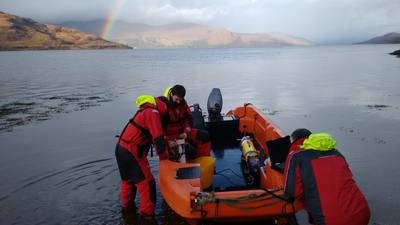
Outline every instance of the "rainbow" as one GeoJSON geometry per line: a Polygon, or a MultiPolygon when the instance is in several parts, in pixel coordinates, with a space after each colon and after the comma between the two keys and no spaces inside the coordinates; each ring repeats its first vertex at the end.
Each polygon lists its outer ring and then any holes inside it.
{"type": "Polygon", "coordinates": [[[101,33],[101,37],[105,39],[111,39],[111,35],[114,23],[115,22],[122,7],[127,0],[113,0],[114,3],[112,9],[106,19],[103,25],[101,33]]]}

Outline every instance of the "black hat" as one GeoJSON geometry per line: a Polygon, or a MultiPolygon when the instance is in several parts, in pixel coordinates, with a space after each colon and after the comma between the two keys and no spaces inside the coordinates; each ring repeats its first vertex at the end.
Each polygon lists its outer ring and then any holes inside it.
{"type": "Polygon", "coordinates": [[[312,132],[307,129],[303,128],[299,128],[292,132],[291,136],[292,140],[292,142],[293,142],[301,138],[306,138],[312,134],[312,132]]]}
{"type": "Polygon", "coordinates": [[[182,98],[184,98],[186,93],[186,91],[184,87],[185,86],[180,85],[176,85],[171,88],[171,93],[172,95],[176,95],[182,98]]]}

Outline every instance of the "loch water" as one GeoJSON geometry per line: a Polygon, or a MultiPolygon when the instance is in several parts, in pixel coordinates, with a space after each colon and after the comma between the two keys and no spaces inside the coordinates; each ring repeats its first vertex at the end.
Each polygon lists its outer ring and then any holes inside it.
{"type": "MultiPolygon", "coordinates": [[[[388,225],[400,224],[400,171],[398,167],[400,155],[400,59],[387,53],[399,49],[400,45],[348,45],[339,46],[286,47],[247,49],[206,49],[38,51],[0,52],[0,224],[146,224],[143,220],[122,216],[119,201],[119,175],[114,155],[115,137],[136,110],[135,99],[139,94],[162,95],[165,88],[174,84],[183,84],[187,90],[186,100],[190,103],[198,103],[206,112],[206,100],[212,88],[217,87],[221,89],[224,102],[223,111],[251,102],[288,134],[297,128],[304,127],[316,132],[331,132],[337,141],[338,148],[347,159],[356,181],[368,200],[372,213],[371,224],[388,225]]],[[[153,224],[186,224],[168,209],[157,189],[157,215],[153,224]]],[[[149,158],[153,173],[157,177],[158,157],[149,158]]]]}

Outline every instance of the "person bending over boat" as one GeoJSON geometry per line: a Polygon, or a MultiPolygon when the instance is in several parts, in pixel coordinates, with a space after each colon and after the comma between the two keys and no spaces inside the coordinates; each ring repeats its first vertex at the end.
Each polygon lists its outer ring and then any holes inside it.
{"type": "Polygon", "coordinates": [[[162,115],[163,124],[169,144],[168,144],[170,149],[176,148],[176,139],[184,139],[195,147],[186,149],[186,158],[192,159],[203,156],[210,156],[211,144],[210,138],[208,132],[204,130],[192,128],[192,114],[188,105],[184,98],[186,93],[185,88],[181,85],[176,85],[166,89],[164,95],[156,98],[156,102],[164,102],[167,106],[167,113],[162,115]]]}
{"type": "Polygon", "coordinates": [[[289,151],[289,153],[293,151],[299,150],[300,149],[300,145],[302,145],[305,139],[309,137],[311,135],[311,131],[310,131],[307,129],[303,128],[299,128],[292,132],[291,136],[291,140],[292,142],[289,151]]]}
{"type": "Polygon", "coordinates": [[[323,225],[367,225],[370,218],[370,211],[367,201],[355,182],[352,177],[352,173],[343,155],[336,148],[336,142],[329,133],[316,133],[308,135],[308,139],[303,137],[294,142],[293,149],[287,157],[284,175],[285,178],[284,191],[289,199],[303,201],[309,214],[310,224],[323,225]]]}
{"type": "Polygon", "coordinates": [[[154,96],[141,95],[137,98],[136,103],[138,110],[131,120],[127,123],[120,136],[116,148],[115,153],[118,166],[121,177],[120,196],[122,207],[126,211],[134,208],[134,201],[137,189],[140,197],[140,214],[146,216],[150,216],[154,215],[156,199],[156,184],[152,175],[147,157],[149,150],[153,142],[161,161],[168,158],[168,154],[166,150],[165,137],[161,124],[160,114],[158,110],[162,109],[163,105],[157,105],[154,96]]]}

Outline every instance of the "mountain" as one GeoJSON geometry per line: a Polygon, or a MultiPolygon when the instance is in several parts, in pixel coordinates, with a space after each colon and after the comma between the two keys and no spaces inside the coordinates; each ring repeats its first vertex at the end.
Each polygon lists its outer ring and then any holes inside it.
{"type": "Polygon", "coordinates": [[[84,33],[78,30],[55,25],[39,23],[31,19],[20,17],[2,12],[0,12],[0,50],[35,50],[58,49],[91,49],[126,48],[131,48],[125,45],[108,41],[91,34],[84,33]]]}
{"type": "Polygon", "coordinates": [[[389,33],[382,36],[375,37],[369,40],[363,42],[357,43],[360,44],[400,44],[400,33],[391,32],[393,33],[389,33]]]}
{"type": "MultiPolygon", "coordinates": [[[[120,21],[116,21],[113,26],[111,40],[126,44],[138,48],[196,48],[231,47],[267,47],[274,46],[297,45],[307,46],[313,44],[304,39],[283,34],[269,33],[258,33],[254,34],[236,33],[223,28],[217,28],[191,23],[177,23],[160,26],[154,26],[137,23],[129,23],[120,21]]],[[[101,35],[103,21],[95,20],[97,21],[79,22],[65,22],[60,25],[74,28],[97,35],[101,35]]]]}

